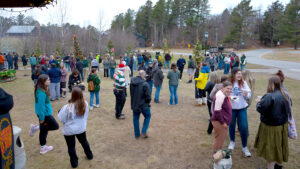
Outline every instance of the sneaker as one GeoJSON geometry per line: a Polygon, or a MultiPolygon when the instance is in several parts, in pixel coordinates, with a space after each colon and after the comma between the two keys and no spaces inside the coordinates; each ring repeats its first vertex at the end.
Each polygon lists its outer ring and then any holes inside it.
{"type": "Polygon", "coordinates": [[[149,136],[147,134],[143,134],[142,133],[141,138],[147,139],[149,136]]]}
{"type": "Polygon", "coordinates": [[[44,154],[48,152],[53,150],[53,146],[49,146],[43,145],[45,146],[42,146],[40,150],[40,154],[44,154]]]}
{"type": "Polygon", "coordinates": [[[230,142],[230,143],[228,147],[228,149],[233,150],[234,150],[235,144],[235,142],[231,141],[230,142]]]}
{"type": "Polygon", "coordinates": [[[125,120],[125,116],[119,116],[121,117],[116,117],[116,119],[121,120],[125,120]]]}
{"type": "Polygon", "coordinates": [[[64,95],[61,97],[65,98],[67,96],[64,95]]]}
{"type": "Polygon", "coordinates": [[[243,150],[245,156],[247,157],[251,157],[251,154],[248,148],[246,147],[245,147],[241,150],[243,150]]]}
{"type": "Polygon", "coordinates": [[[93,110],[93,106],[90,106],[90,110],[93,110]]]}
{"type": "Polygon", "coordinates": [[[101,107],[100,106],[99,104],[94,104],[93,106],[97,108],[101,107]]]}
{"type": "Polygon", "coordinates": [[[30,137],[34,137],[33,136],[35,132],[35,130],[36,132],[39,128],[40,127],[33,124],[30,125],[29,135],[30,137]]]}

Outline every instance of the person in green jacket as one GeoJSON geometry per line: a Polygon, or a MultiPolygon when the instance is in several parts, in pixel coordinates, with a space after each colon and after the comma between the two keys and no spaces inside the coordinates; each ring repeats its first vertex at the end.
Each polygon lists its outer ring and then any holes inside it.
{"type": "Polygon", "coordinates": [[[91,73],[89,75],[88,80],[87,78],[88,86],[89,86],[88,89],[90,93],[90,110],[93,110],[93,107],[99,108],[99,97],[100,85],[101,81],[97,74],[97,70],[96,68],[92,68],[91,73]],[[90,80],[92,84],[93,83],[94,88],[90,88],[90,80]],[[92,104],[94,103],[94,94],[96,98],[96,104],[92,104]]]}
{"type": "Polygon", "coordinates": [[[175,63],[172,63],[171,68],[171,70],[169,70],[167,77],[169,79],[169,83],[170,97],[169,105],[174,105],[173,102],[173,100],[176,106],[178,103],[178,101],[177,90],[180,77],[180,73],[177,69],[177,67],[175,63]]]}
{"type": "Polygon", "coordinates": [[[85,56],[84,55],[83,64],[84,66],[83,71],[84,77],[88,77],[86,76],[90,73],[88,73],[89,69],[89,61],[87,57],[85,56]]]}
{"type": "Polygon", "coordinates": [[[37,83],[35,86],[34,94],[35,96],[35,111],[39,119],[39,126],[37,125],[31,124],[30,129],[29,135],[32,137],[35,131],[36,131],[40,129],[39,139],[41,147],[40,152],[40,154],[44,154],[52,150],[53,150],[53,146],[47,146],[46,143],[47,135],[49,130],[56,130],[60,127],[59,126],[55,119],[52,115],[52,109],[49,97],[48,86],[50,85],[50,81],[49,76],[45,74],[41,74],[38,78],[37,83]]]}

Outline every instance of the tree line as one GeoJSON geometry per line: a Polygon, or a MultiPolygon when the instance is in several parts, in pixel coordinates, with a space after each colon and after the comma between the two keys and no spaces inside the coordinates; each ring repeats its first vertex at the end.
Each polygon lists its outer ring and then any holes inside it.
{"type": "Polygon", "coordinates": [[[147,46],[163,47],[165,37],[168,41],[169,45],[173,47],[182,46],[189,44],[195,45],[198,37],[202,44],[207,40],[209,45],[221,45],[239,48],[254,46],[264,45],[272,47],[277,44],[282,44],[287,43],[293,45],[296,50],[300,41],[300,2],[296,0],[291,0],[286,6],[277,0],[271,4],[266,11],[256,10],[250,5],[251,0],[243,0],[236,6],[232,9],[225,9],[221,14],[215,15],[210,14],[209,0],[160,0],[154,5],[151,0],[147,0],[145,4],[136,11],[129,9],[124,13],[121,13],[115,16],[111,24],[111,31],[118,32],[124,32],[131,33],[137,36],[142,36],[146,41],[147,46]],[[208,31],[208,39],[203,35],[208,31]]]}

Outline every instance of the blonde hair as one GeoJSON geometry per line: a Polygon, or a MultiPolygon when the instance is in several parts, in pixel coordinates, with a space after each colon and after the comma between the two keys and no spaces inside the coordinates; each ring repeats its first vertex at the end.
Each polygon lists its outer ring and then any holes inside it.
{"type": "Polygon", "coordinates": [[[212,72],[210,75],[210,81],[214,83],[214,84],[218,84],[219,82],[219,78],[217,73],[216,72],[212,72]]]}

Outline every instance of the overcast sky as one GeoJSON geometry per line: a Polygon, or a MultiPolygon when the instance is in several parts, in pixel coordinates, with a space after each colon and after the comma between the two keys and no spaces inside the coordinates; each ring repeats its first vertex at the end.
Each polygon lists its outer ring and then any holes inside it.
{"type": "MultiPolygon", "coordinates": [[[[59,0],[63,5],[61,6],[67,6],[67,15],[66,22],[69,22],[73,24],[78,24],[82,26],[86,26],[91,25],[98,27],[99,23],[99,12],[104,20],[105,29],[109,28],[114,16],[120,13],[125,13],[129,7],[130,8],[137,11],[141,5],[145,4],[146,0],[59,0]]],[[[47,24],[48,22],[55,23],[59,23],[57,14],[58,6],[55,5],[54,7],[48,5],[48,9],[44,8],[42,10],[38,9],[33,9],[23,14],[31,16],[43,24],[47,24]]],[[[232,8],[236,6],[241,0],[209,0],[211,14],[220,14],[226,8],[232,8]]],[[[276,0],[252,0],[251,3],[254,9],[259,9],[266,10],[269,5],[276,0]]],[[[283,4],[287,4],[290,0],[280,0],[283,4]]],[[[16,15],[19,13],[7,13],[6,16],[16,15]]],[[[152,0],[154,5],[158,0],[152,0]]],[[[19,10],[18,8],[14,10],[19,10]]]]}

